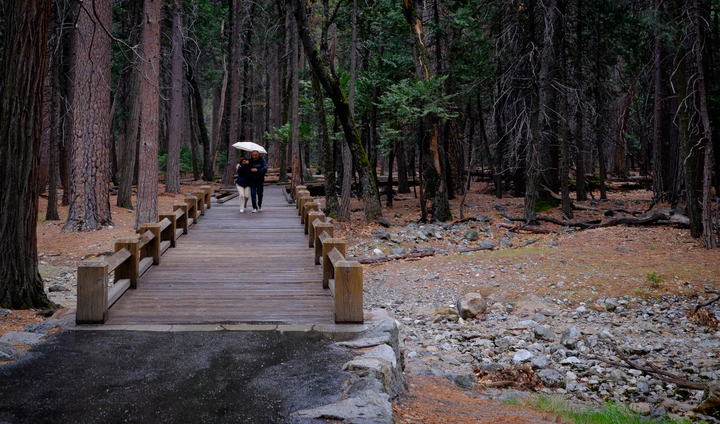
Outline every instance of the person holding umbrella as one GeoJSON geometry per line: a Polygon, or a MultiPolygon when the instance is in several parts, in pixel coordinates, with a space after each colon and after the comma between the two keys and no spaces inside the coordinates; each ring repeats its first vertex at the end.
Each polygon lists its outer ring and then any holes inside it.
{"type": "Polygon", "coordinates": [[[264,178],[268,169],[268,165],[264,158],[260,157],[260,153],[268,153],[263,147],[253,142],[236,142],[232,146],[238,149],[251,152],[251,158],[249,164],[249,180],[250,192],[253,208],[253,213],[262,212],[262,205],[264,186],[264,178]]]}
{"type": "Polygon", "coordinates": [[[249,165],[250,167],[250,183],[251,197],[253,208],[253,213],[262,212],[262,205],[264,186],[264,178],[268,168],[267,162],[260,155],[258,150],[253,150],[251,153],[251,157],[249,165]]]}
{"type": "Polygon", "coordinates": [[[246,157],[242,157],[236,167],[238,175],[236,182],[236,187],[239,193],[240,207],[240,212],[243,213],[247,207],[247,203],[250,197],[250,168],[248,159],[246,157]]]}

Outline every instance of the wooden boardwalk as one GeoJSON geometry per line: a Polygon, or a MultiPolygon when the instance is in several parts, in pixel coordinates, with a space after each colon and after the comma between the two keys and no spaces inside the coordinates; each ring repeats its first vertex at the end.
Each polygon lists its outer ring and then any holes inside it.
{"type": "Polygon", "coordinates": [[[239,212],[238,198],[222,205],[214,204],[190,231],[179,240],[176,248],[170,249],[162,256],[160,265],[152,267],[138,282],[138,289],[128,291],[109,311],[108,325],[147,324],[261,323],[310,324],[334,324],[333,300],[329,291],[322,288],[322,269],[314,264],[313,250],[309,248],[296,208],[285,200],[280,187],[270,186],[265,188],[265,196],[262,213],[239,212]]]}

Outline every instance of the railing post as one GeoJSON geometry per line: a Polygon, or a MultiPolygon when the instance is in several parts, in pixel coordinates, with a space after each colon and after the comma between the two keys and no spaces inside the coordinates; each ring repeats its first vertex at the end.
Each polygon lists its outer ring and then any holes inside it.
{"type": "Polygon", "coordinates": [[[318,221],[318,223],[323,223],[326,218],[324,213],[319,211],[310,211],[307,218],[306,227],[306,232],[308,235],[308,247],[311,248],[314,246],[315,234],[314,228],[314,224],[318,221]]]}
{"type": "Polygon", "coordinates": [[[334,231],[334,226],[330,223],[315,223],[314,227],[315,235],[314,247],[315,249],[315,265],[320,265],[320,259],[322,256],[322,246],[323,244],[320,240],[320,235],[324,232],[332,238],[334,231]]]}
{"type": "Polygon", "coordinates": [[[108,269],[106,261],[85,261],[78,266],[77,285],[77,297],[76,320],[76,324],[101,324],[106,322],[108,318],[108,269]]]}
{"type": "Polygon", "coordinates": [[[159,265],[160,263],[161,234],[160,223],[147,223],[140,226],[140,231],[141,235],[148,231],[153,232],[154,237],[146,246],[147,257],[153,257],[153,265],[159,265]]]}
{"type": "Polygon", "coordinates": [[[302,196],[299,200],[298,207],[298,214],[301,218],[301,223],[302,221],[303,208],[306,203],[311,202],[315,199],[314,198],[308,195],[304,195],[306,196],[302,196]]]}
{"type": "Polygon", "coordinates": [[[131,257],[116,268],[115,273],[115,281],[118,281],[122,279],[130,279],[130,289],[136,289],[138,284],[140,255],[139,242],[137,239],[129,238],[122,238],[115,241],[115,253],[124,248],[125,248],[130,252],[131,257]]]}
{"type": "Polygon", "coordinates": [[[163,219],[167,219],[170,221],[170,225],[162,232],[161,237],[162,241],[167,240],[171,241],[171,247],[176,247],[176,236],[177,222],[175,213],[159,213],[159,221],[162,221],[163,219]]]}
{"type": "Polygon", "coordinates": [[[172,207],[174,211],[180,210],[179,209],[183,211],[183,216],[178,219],[177,225],[183,229],[183,234],[187,234],[189,225],[188,224],[189,205],[183,202],[183,203],[176,204],[172,207]]]}
{"type": "Polygon", "coordinates": [[[306,202],[303,206],[303,213],[301,217],[301,222],[304,226],[304,230],[305,234],[308,234],[308,216],[310,211],[318,211],[320,206],[316,201],[306,202]]]}
{"type": "Polygon", "coordinates": [[[361,264],[356,261],[340,261],[335,264],[334,286],[335,320],[336,323],[359,323],[363,322],[363,312],[362,308],[363,300],[363,269],[361,264]]]}
{"type": "Polygon", "coordinates": [[[295,197],[296,208],[300,210],[301,204],[300,200],[301,198],[306,196],[310,196],[310,192],[307,190],[299,190],[298,189],[296,199],[295,197]]]}
{"type": "MultiPolygon", "coordinates": [[[[299,185],[295,187],[295,194],[294,198],[297,202],[297,199],[299,199],[301,190],[302,191],[305,190],[307,191],[307,187],[303,185],[299,185]]],[[[309,190],[308,193],[309,195],[309,190]]]]}
{"type": "Polygon", "coordinates": [[[339,238],[328,238],[322,244],[322,250],[323,282],[323,288],[329,288],[329,280],[334,278],[334,267],[328,257],[329,252],[335,247],[344,257],[346,252],[346,244],[344,240],[339,238]]]}
{"type": "Polygon", "coordinates": [[[200,216],[204,216],[205,214],[205,192],[203,191],[197,191],[192,194],[196,197],[197,201],[197,207],[199,215],[200,216]]]}
{"type": "Polygon", "coordinates": [[[190,220],[191,218],[194,225],[197,221],[197,199],[195,196],[191,195],[186,195],[185,198],[185,202],[189,205],[187,213],[190,220]]]}
{"type": "Polygon", "coordinates": [[[211,209],[211,199],[213,191],[212,187],[208,185],[204,185],[200,187],[205,193],[205,204],[207,209],[211,209]]]}

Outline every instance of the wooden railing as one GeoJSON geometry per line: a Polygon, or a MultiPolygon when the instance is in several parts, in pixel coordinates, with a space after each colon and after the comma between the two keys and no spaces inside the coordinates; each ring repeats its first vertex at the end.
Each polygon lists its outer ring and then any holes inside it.
{"type": "Polygon", "coordinates": [[[203,216],[211,206],[210,198],[213,190],[210,186],[202,186],[201,190],[185,196],[184,202],[173,205],[174,212],[159,213],[159,222],[142,224],[139,238],[123,238],[115,240],[114,255],[104,259],[83,262],[78,266],[77,283],[77,301],[76,324],[99,324],[107,321],[110,307],[129,289],[136,289],[140,278],[153,265],[159,265],[161,256],[171,247],[175,247],[178,239],[188,232],[188,228],[196,222],[199,216],[203,216]],[[114,284],[109,287],[109,275],[114,272],[114,284]]]}
{"type": "Polygon", "coordinates": [[[363,268],[359,262],[346,260],[346,242],[342,239],[333,237],[334,232],[333,225],[327,221],[324,213],[320,211],[320,206],[310,194],[305,186],[297,186],[295,198],[301,221],[308,236],[308,246],[315,249],[315,265],[322,265],[323,275],[322,280],[323,288],[330,289],[334,300],[335,323],[363,323],[363,268]]]}

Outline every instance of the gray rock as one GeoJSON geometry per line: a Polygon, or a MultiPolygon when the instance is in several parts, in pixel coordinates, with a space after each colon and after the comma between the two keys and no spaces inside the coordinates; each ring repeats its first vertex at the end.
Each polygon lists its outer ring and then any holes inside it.
{"type": "Polygon", "coordinates": [[[489,372],[497,372],[505,369],[507,367],[503,364],[502,364],[494,362],[484,362],[479,365],[479,369],[489,372]]]}
{"type": "Polygon", "coordinates": [[[11,361],[18,359],[24,356],[26,352],[24,350],[14,347],[14,345],[10,343],[0,342],[0,362],[11,361]]]}
{"type": "Polygon", "coordinates": [[[561,361],[560,362],[561,365],[576,365],[584,363],[584,361],[574,356],[571,356],[566,358],[561,361]]]}
{"type": "Polygon", "coordinates": [[[481,214],[476,217],[476,221],[480,222],[481,223],[490,222],[491,220],[491,218],[490,217],[486,215],[481,214]]]}
{"type": "Polygon", "coordinates": [[[549,341],[555,339],[556,336],[550,328],[546,326],[542,326],[538,325],[534,327],[534,334],[536,338],[544,339],[549,341]]]}
{"type": "Polygon", "coordinates": [[[513,340],[509,337],[499,337],[501,338],[496,338],[494,342],[496,347],[500,348],[501,349],[507,349],[514,344],[514,340],[513,340]]]}
{"type": "Polygon", "coordinates": [[[495,245],[495,243],[491,240],[484,240],[478,244],[479,247],[483,249],[490,250],[494,249],[495,245]]]}
{"type": "Polygon", "coordinates": [[[45,336],[44,334],[40,334],[27,332],[9,332],[0,337],[0,342],[8,343],[13,345],[17,344],[22,345],[34,345],[40,343],[45,336]]]}
{"type": "Polygon", "coordinates": [[[363,357],[368,358],[375,358],[384,360],[390,363],[394,369],[397,365],[397,359],[394,350],[389,345],[385,344],[381,344],[364,353],[363,357]]]}
{"type": "Polygon", "coordinates": [[[610,312],[612,312],[616,310],[618,306],[616,302],[612,299],[608,299],[606,300],[605,301],[605,309],[610,312]]]}
{"type": "Polygon", "coordinates": [[[61,327],[64,325],[64,321],[53,318],[50,318],[45,321],[40,323],[35,323],[26,325],[24,329],[25,332],[38,333],[44,334],[53,329],[61,327]]]}
{"type": "Polygon", "coordinates": [[[560,343],[570,349],[574,348],[574,347],[581,335],[579,331],[575,327],[571,327],[566,330],[561,334],[561,338],[560,343]]]}
{"type": "Polygon", "coordinates": [[[389,240],[390,239],[390,235],[387,230],[383,229],[381,229],[374,232],[373,231],[373,235],[379,239],[385,240],[389,240]]]}
{"type": "Polygon", "coordinates": [[[457,301],[457,308],[460,316],[464,319],[472,318],[481,313],[485,312],[487,308],[487,303],[483,296],[478,293],[469,293],[457,301]]]}
{"type": "Polygon", "coordinates": [[[477,230],[467,230],[464,234],[463,238],[470,241],[477,241],[479,238],[479,234],[477,230]]]}
{"type": "Polygon", "coordinates": [[[455,385],[468,390],[472,390],[473,386],[476,382],[476,378],[472,377],[468,375],[447,373],[444,377],[455,385]]]}
{"type": "Polygon", "coordinates": [[[392,424],[393,420],[392,413],[392,405],[388,395],[384,393],[380,393],[370,390],[364,390],[355,396],[332,404],[310,409],[298,411],[293,414],[294,416],[304,418],[324,419],[337,420],[350,423],[363,424],[392,424]]]}
{"type": "Polygon", "coordinates": [[[400,255],[405,254],[407,253],[405,248],[400,247],[398,248],[393,248],[390,253],[392,255],[400,255]]]}
{"type": "Polygon", "coordinates": [[[503,237],[499,242],[499,246],[502,248],[508,248],[513,246],[513,242],[508,238],[507,237],[503,237]]]}
{"type": "Polygon", "coordinates": [[[517,323],[516,327],[518,328],[529,329],[534,328],[538,326],[537,322],[533,320],[522,320],[517,323]]]}
{"type": "Polygon", "coordinates": [[[541,355],[537,356],[531,360],[531,366],[533,370],[538,370],[547,368],[549,365],[549,361],[546,355],[541,355]]]}
{"type": "Polygon", "coordinates": [[[70,291],[70,288],[67,287],[60,284],[53,284],[47,289],[51,292],[65,292],[70,291]]]}
{"type": "Polygon", "coordinates": [[[517,351],[516,351],[513,357],[513,361],[515,364],[519,364],[530,360],[535,357],[535,354],[525,349],[521,349],[517,351]]]}
{"type": "Polygon", "coordinates": [[[356,349],[357,348],[363,348],[376,346],[390,341],[390,334],[386,333],[381,333],[383,334],[373,337],[367,337],[356,340],[350,341],[338,342],[334,344],[338,346],[356,349]]]}
{"type": "Polygon", "coordinates": [[[388,219],[384,217],[381,217],[377,219],[376,222],[384,227],[388,228],[392,225],[391,224],[388,219]]]}
{"type": "Polygon", "coordinates": [[[638,382],[637,387],[639,392],[643,394],[647,394],[649,391],[649,386],[647,382],[638,382]]]}
{"type": "Polygon", "coordinates": [[[14,313],[10,310],[4,310],[0,309],[0,317],[8,316],[13,314],[14,313]]]}
{"type": "Polygon", "coordinates": [[[417,237],[421,240],[426,242],[428,241],[428,237],[421,231],[417,232],[417,237]]]}
{"type": "Polygon", "coordinates": [[[543,369],[537,373],[543,384],[548,387],[555,388],[565,388],[565,381],[563,377],[560,373],[555,370],[551,369],[543,369]]]}

